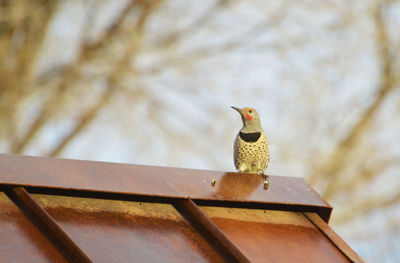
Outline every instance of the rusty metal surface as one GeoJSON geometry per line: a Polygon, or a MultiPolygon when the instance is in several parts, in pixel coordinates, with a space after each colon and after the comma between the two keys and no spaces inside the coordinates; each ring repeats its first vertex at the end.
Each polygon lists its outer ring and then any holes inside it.
{"type": "Polygon", "coordinates": [[[364,260],[349,246],[345,243],[343,239],[338,236],[335,231],[334,231],[317,215],[313,213],[305,213],[307,212],[303,213],[306,218],[318,229],[345,255],[350,261],[360,263],[364,263],[364,260]]]}
{"type": "Polygon", "coordinates": [[[21,209],[28,219],[38,227],[42,232],[64,255],[70,262],[90,263],[92,262],[87,256],[70,238],[53,219],[37,202],[31,195],[27,193],[23,187],[16,187],[6,191],[5,194],[21,209]]]}
{"type": "Polygon", "coordinates": [[[0,262],[11,262],[15,263],[36,262],[48,262],[67,263],[67,260],[51,243],[23,214],[7,197],[3,192],[0,192],[0,262]]]}
{"type": "MultiPolygon", "coordinates": [[[[80,254],[87,255],[87,261],[100,262],[224,262],[223,256],[229,262],[355,262],[363,262],[324,221],[328,222],[332,208],[300,178],[279,177],[275,176],[270,177],[270,188],[264,191],[262,178],[254,175],[122,164],[8,155],[0,154],[0,187],[47,236],[53,243],[52,245],[43,235],[4,194],[0,196],[0,234],[12,237],[6,241],[0,240],[0,262],[32,262],[66,262],[65,258],[54,246],[63,247],[68,238],[72,243],[71,255],[80,254]],[[210,184],[214,178],[217,184],[210,184]],[[137,201],[148,201],[153,203],[143,203],[137,201]],[[59,241],[54,236],[62,237],[59,241]]],[[[71,262],[84,262],[71,256],[61,249],[71,262]]]]}
{"type": "MultiPolygon", "coordinates": [[[[186,169],[112,163],[23,156],[0,154],[0,185],[7,187],[11,185],[20,185],[30,187],[42,187],[43,191],[50,188],[68,191],[73,190],[87,191],[86,194],[98,192],[127,195],[155,196],[169,198],[190,198],[195,201],[223,201],[222,205],[229,205],[230,201],[234,206],[242,204],[246,206],[254,206],[258,204],[270,205],[270,209],[279,209],[317,212],[325,221],[329,221],[330,214],[332,209],[303,179],[277,176],[270,176],[270,185],[268,190],[263,190],[263,181],[261,177],[253,175],[186,169]],[[213,179],[217,180],[215,186],[210,183],[213,179]]],[[[74,195],[85,194],[85,192],[75,192],[74,195]]]]}
{"type": "Polygon", "coordinates": [[[250,262],[248,258],[224,235],[221,231],[201,210],[192,200],[188,199],[180,199],[174,202],[174,206],[192,225],[205,239],[209,241],[216,250],[229,262],[235,262],[246,263],[250,262]]]}
{"type": "Polygon", "coordinates": [[[202,207],[201,209],[244,254],[252,262],[305,262],[309,263],[316,262],[350,262],[325,235],[300,213],[294,212],[231,208],[209,207],[202,207]]]}
{"type": "Polygon", "coordinates": [[[39,202],[82,250],[95,262],[201,262],[224,262],[223,258],[211,247],[171,205],[95,199],[41,195],[33,194],[34,198],[39,202]]]}

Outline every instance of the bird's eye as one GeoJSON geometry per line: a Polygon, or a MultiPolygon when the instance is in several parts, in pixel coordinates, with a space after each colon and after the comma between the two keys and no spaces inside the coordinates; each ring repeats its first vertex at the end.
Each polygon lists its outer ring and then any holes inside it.
{"type": "Polygon", "coordinates": [[[249,113],[252,113],[252,110],[249,110],[249,113]]]}

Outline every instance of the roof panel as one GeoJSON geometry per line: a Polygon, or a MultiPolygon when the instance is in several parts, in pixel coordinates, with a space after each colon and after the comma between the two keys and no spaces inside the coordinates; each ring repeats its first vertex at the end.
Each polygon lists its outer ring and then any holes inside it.
{"type": "Polygon", "coordinates": [[[61,263],[68,262],[64,257],[40,231],[35,227],[3,192],[0,192],[0,262],[59,262],[61,263]]]}
{"type": "Polygon", "coordinates": [[[232,208],[208,207],[200,207],[204,212],[241,251],[252,262],[275,262],[274,259],[278,262],[325,262],[329,263],[346,262],[350,262],[311,222],[300,213],[296,212],[263,210],[232,208]]]}
{"type": "Polygon", "coordinates": [[[223,262],[222,256],[229,262],[333,262],[363,262],[323,220],[328,221],[332,208],[300,178],[271,176],[269,189],[263,189],[263,179],[256,175],[99,162],[8,155],[0,154],[0,190],[4,190],[18,208],[3,194],[0,198],[0,234],[13,237],[0,244],[0,262],[11,257],[13,262],[18,261],[65,262],[64,256],[54,249],[55,245],[72,262],[170,262],[223,262]],[[54,246],[39,232],[37,227],[53,242],[54,246]],[[217,184],[210,184],[214,178],[217,184]],[[25,217],[36,224],[31,224],[25,217]],[[22,210],[26,217],[17,209],[22,210]]]}
{"type": "Polygon", "coordinates": [[[224,262],[220,255],[211,247],[170,204],[161,204],[121,201],[42,195],[34,195],[34,197],[46,210],[79,247],[95,262],[153,262],[224,262]]]}
{"type": "MultiPolygon", "coordinates": [[[[306,206],[309,208],[326,209],[319,215],[328,221],[332,207],[326,202],[301,178],[270,176],[270,186],[267,191],[263,187],[263,180],[261,176],[244,174],[197,170],[113,163],[35,157],[0,154],[0,185],[16,185],[53,188],[58,189],[74,189],[90,191],[98,191],[110,193],[177,198],[189,198],[196,200],[230,201],[255,204],[260,203],[275,205],[296,206],[306,206]],[[211,183],[213,179],[217,180],[214,187],[211,183]]],[[[303,207],[302,211],[308,211],[303,207]]]]}

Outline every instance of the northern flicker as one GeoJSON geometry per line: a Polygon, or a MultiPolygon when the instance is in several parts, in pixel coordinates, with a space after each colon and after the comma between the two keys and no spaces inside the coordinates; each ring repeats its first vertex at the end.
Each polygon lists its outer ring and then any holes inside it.
{"type": "MultiPolygon", "coordinates": [[[[255,109],[251,108],[241,108],[231,107],[240,113],[243,122],[243,126],[236,137],[234,144],[234,163],[238,172],[246,173],[261,174],[267,180],[267,176],[264,172],[267,167],[268,167],[270,155],[269,154],[268,141],[264,132],[261,127],[259,115],[255,109]]],[[[265,181],[265,184],[269,182],[265,181]]]]}

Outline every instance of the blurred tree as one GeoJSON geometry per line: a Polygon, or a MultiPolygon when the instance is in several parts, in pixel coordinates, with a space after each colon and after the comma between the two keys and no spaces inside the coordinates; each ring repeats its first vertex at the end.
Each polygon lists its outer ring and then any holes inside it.
{"type": "MultiPolygon", "coordinates": [[[[398,120],[400,109],[400,40],[398,32],[400,25],[400,1],[373,0],[361,3],[336,0],[322,2],[285,0],[274,3],[261,1],[217,0],[200,1],[158,0],[88,1],[0,0],[0,148],[3,152],[84,158],[213,169],[233,170],[232,157],[232,143],[240,123],[235,114],[230,112],[228,106],[255,106],[260,113],[271,142],[271,174],[304,176],[335,208],[332,220],[345,237],[355,241],[363,231],[362,239],[379,240],[377,232],[400,233],[400,209],[399,179],[400,157],[400,124],[398,120]],[[361,220],[374,217],[380,227],[372,228],[361,220]]],[[[372,259],[376,256],[368,248],[357,247],[363,256],[372,259]]],[[[398,243],[398,235],[390,235],[398,243]]]]}

